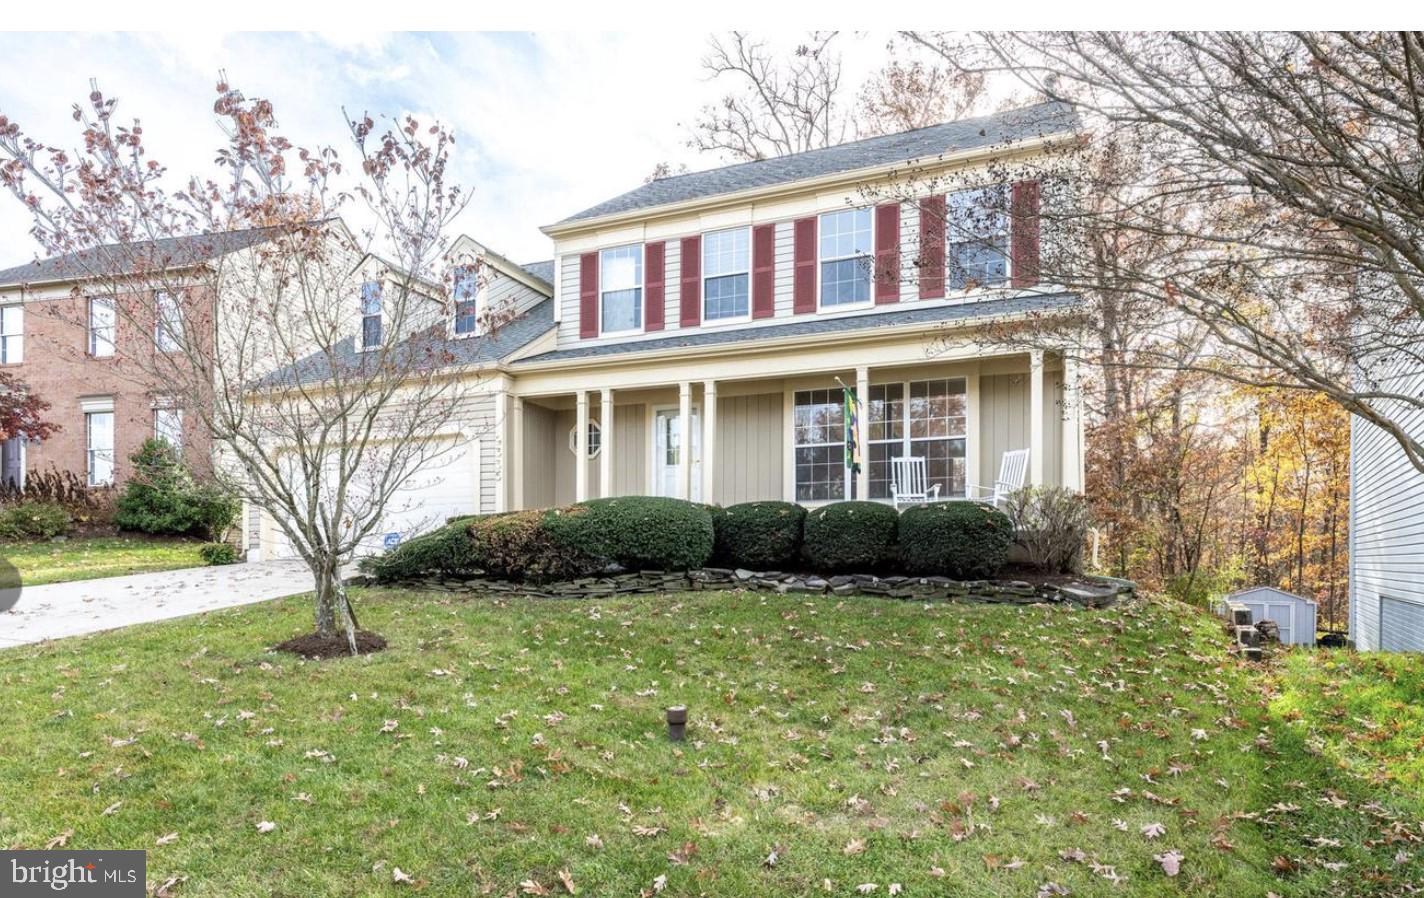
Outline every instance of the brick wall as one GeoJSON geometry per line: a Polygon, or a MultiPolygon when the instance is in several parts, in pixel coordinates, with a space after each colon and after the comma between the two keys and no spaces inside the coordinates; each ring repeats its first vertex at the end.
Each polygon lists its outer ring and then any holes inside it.
{"type": "MultiPolygon", "coordinates": [[[[154,401],[169,394],[146,373],[137,353],[154,353],[153,327],[141,328],[124,314],[118,315],[114,355],[97,359],[88,354],[87,297],[67,296],[60,298],[30,299],[24,303],[24,361],[0,367],[24,381],[30,389],[52,405],[46,415],[62,429],[42,443],[30,443],[26,449],[26,467],[29,472],[56,466],[85,476],[87,436],[82,400],[112,397],[114,414],[115,483],[122,483],[131,470],[129,458],[154,431],[154,401]]],[[[202,431],[197,413],[186,411],[183,420],[184,457],[196,468],[205,469],[210,458],[211,442],[202,431]]],[[[185,310],[205,307],[200,296],[186,298],[185,310]]]]}

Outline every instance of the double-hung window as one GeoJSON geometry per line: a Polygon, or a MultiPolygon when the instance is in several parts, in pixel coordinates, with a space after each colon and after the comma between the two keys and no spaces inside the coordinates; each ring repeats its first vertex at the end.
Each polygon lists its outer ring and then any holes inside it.
{"type": "Polygon", "coordinates": [[[477,268],[473,265],[463,265],[455,270],[453,289],[455,309],[454,332],[458,335],[474,334],[478,326],[478,289],[477,268]]]}
{"type": "Polygon", "coordinates": [[[23,307],[19,304],[0,306],[0,364],[15,364],[23,361],[23,307]]]}
{"type": "Polygon", "coordinates": [[[114,454],[114,414],[112,410],[87,412],[85,418],[87,439],[86,458],[88,485],[93,486],[107,485],[113,481],[114,454]]]}
{"type": "Polygon", "coordinates": [[[845,413],[843,389],[838,388],[795,392],[793,420],[795,486],[797,501],[839,501],[852,495],[853,479],[845,462],[845,413]]]}
{"type": "Polygon", "coordinates": [[[966,381],[961,378],[952,378],[872,385],[870,389],[868,457],[869,461],[870,499],[888,499],[893,475],[892,459],[899,457],[925,457],[928,485],[940,485],[940,498],[966,496],[966,381]]]}
{"type": "Polygon", "coordinates": [[[361,285],[361,313],[362,317],[361,344],[363,349],[371,349],[379,347],[382,341],[383,322],[382,317],[382,285],[376,281],[368,281],[361,285]]]}
{"type": "Polygon", "coordinates": [[[1008,276],[1008,190],[1002,186],[957,191],[948,196],[946,231],[946,263],[950,288],[957,289],[1002,285],[1008,276]]]}
{"type": "Polygon", "coordinates": [[[820,307],[825,308],[867,303],[871,300],[872,236],[872,209],[864,208],[824,213],[819,218],[820,307]]]}
{"type": "Polygon", "coordinates": [[[115,350],[116,326],[116,311],[113,298],[108,297],[91,297],[88,302],[88,350],[90,357],[111,357],[115,350]]]}
{"type": "Polygon", "coordinates": [[[174,294],[166,291],[155,292],[156,321],[155,343],[161,352],[175,352],[179,347],[179,342],[183,327],[182,314],[178,299],[174,294]]]}
{"type": "Polygon", "coordinates": [[[746,227],[705,233],[702,239],[702,258],[704,321],[712,321],[745,318],[749,316],[750,232],[746,227]]]}
{"type": "Polygon", "coordinates": [[[601,329],[604,334],[639,330],[643,326],[643,246],[639,244],[601,250],[600,257],[601,329]]]}
{"type": "Polygon", "coordinates": [[[182,433],[183,417],[181,408],[170,406],[162,406],[154,409],[154,435],[156,439],[166,441],[177,455],[182,455],[182,433]]]}

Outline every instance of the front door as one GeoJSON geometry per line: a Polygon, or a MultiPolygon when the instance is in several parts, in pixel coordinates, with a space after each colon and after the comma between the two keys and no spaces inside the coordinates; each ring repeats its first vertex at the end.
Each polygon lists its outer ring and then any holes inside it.
{"type": "MultiPolygon", "coordinates": [[[[678,480],[681,446],[680,410],[676,407],[655,409],[653,421],[654,434],[653,445],[653,486],[655,495],[682,498],[678,480]]],[[[694,406],[691,417],[691,500],[701,502],[700,418],[697,410],[694,406]]]]}
{"type": "Polygon", "coordinates": [[[18,488],[22,485],[23,477],[23,446],[21,437],[13,437],[0,443],[0,485],[18,488]]]}

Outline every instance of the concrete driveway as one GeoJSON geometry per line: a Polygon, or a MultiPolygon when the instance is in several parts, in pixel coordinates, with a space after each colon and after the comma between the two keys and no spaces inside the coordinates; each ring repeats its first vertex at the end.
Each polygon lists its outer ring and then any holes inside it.
{"type": "Polygon", "coordinates": [[[301,561],[284,560],[184,569],[22,588],[18,603],[8,612],[0,613],[0,648],[83,634],[269,600],[314,589],[311,574],[301,561]]]}

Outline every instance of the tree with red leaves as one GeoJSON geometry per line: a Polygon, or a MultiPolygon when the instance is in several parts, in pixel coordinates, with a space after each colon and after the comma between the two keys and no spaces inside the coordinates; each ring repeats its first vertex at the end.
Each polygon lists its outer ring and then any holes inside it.
{"type": "Polygon", "coordinates": [[[29,390],[28,386],[9,373],[0,372],[0,440],[7,440],[17,436],[37,440],[45,439],[58,430],[58,426],[46,420],[44,414],[52,405],[29,390]]]}

